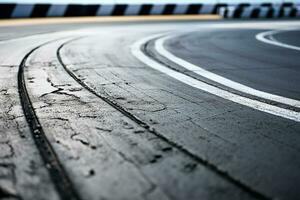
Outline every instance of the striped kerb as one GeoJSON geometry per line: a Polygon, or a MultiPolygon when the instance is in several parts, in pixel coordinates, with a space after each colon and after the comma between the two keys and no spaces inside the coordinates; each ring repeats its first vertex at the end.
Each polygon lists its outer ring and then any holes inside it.
{"type": "Polygon", "coordinates": [[[202,6],[202,4],[191,4],[190,6],[189,4],[188,10],[187,8],[186,14],[198,14],[199,13],[202,6]]]}
{"type": "Polygon", "coordinates": [[[47,13],[51,5],[49,4],[36,4],[34,7],[34,8],[31,14],[31,17],[46,17],[47,15],[47,13]]]}
{"type": "Polygon", "coordinates": [[[0,18],[10,18],[14,9],[16,6],[16,4],[0,4],[0,18]]]}
{"type": "Polygon", "coordinates": [[[153,6],[152,4],[144,4],[144,6],[143,4],[139,13],[139,15],[149,15],[153,6]]]}
{"type": "Polygon", "coordinates": [[[101,5],[79,5],[75,4],[73,5],[69,5],[66,10],[64,16],[95,16],[100,6],[101,5]]]}

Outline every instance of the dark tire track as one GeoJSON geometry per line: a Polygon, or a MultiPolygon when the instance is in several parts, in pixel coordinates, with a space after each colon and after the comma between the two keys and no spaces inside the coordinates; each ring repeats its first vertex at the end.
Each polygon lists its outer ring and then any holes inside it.
{"type": "Polygon", "coordinates": [[[25,82],[24,73],[24,69],[26,66],[26,61],[30,55],[41,47],[54,41],[50,41],[38,46],[25,55],[19,67],[18,76],[18,89],[23,111],[26,119],[31,130],[32,136],[42,158],[52,180],[54,184],[61,199],[72,200],[79,200],[81,199],[74,188],[73,185],[64,168],[60,162],[51,144],[47,138],[43,129],[36,114],[28,93],[25,82]]]}
{"type": "Polygon", "coordinates": [[[72,42],[81,39],[82,37],[76,38],[68,41],[61,44],[57,50],[57,57],[60,63],[68,74],[85,89],[101,99],[111,106],[136,123],[145,129],[165,142],[178,150],[195,161],[204,166],[224,179],[230,183],[234,185],[250,195],[258,199],[265,200],[269,200],[274,199],[258,191],[232,176],[208,160],[197,155],[187,149],[183,146],[175,142],[170,140],[161,133],[157,131],[152,127],[145,122],[140,119],[136,116],[128,111],[113,100],[108,97],[102,95],[97,93],[96,91],[91,88],[79,78],[65,65],[63,61],[60,53],[63,47],[72,42]]]}

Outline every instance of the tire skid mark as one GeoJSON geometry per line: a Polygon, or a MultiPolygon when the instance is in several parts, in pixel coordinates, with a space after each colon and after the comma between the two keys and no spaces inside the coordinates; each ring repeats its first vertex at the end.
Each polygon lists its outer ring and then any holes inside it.
{"type": "Polygon", "coordinates": [[[116,102],[108,97],[99,94],[85,83],[78,77],[67,67],[63,61],[60,53],[63,47],[71,43],[84,37],[77,37],[79,38],[72,39],[68,41],[61,44],[57,50],[57,57],[60,63],[68,74],[77,82],[84,88],[88,91],[104,101],[111,106],[120,112],[125,116],[130,119],[149,132],[168,144],[172,147],[178,150],[184,154],[210,170],[218,175],[230,183],[234,185],[250,195],[258,199],[265,200],[272,200],[273,198],[261,193],[253,188],[242,182],[242,181],[231,176],[228,172],[221,169],[219,167],[212,163],[207,159],[201,157],[185,148],[185,147],[169,139],[149,125],[145,122],[140,119],[125,108],[121,106],[116,102]]]}
{"type": "Polygon", "coordinates": [[[75,200],[79,200],[81,199],[74,188],[72,183],[54,150],[51,144],[47,138],[45,133],[42,127],[36,114],[28,93],[25,82],[24,73],[24,69],[26,66],[26,62],[30,55],[41,47],[55,41],[56,40],[47,42],[36,47],[29,52],[25,56],[22,60],[19,66],[18,77],[18,89],[23,111],[26,119],[31,131],[32,136],[47,169],[54,184],[61,199],[75,200]]]}

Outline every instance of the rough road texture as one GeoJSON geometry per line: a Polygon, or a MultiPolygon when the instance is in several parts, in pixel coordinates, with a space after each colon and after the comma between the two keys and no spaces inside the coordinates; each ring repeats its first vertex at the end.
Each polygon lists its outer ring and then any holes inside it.
{"type": "MultiPolygon", "coordinates": [[[[207,23],[188,23],[129,25],[125,26],[107,25],[102,27],[91,25],[84,25],[85,30],[72,32],[46,33],[55,30],[55,26],[38,30],[33,28],[32,33],[17,33],[14,40],[8,33],[13,32],[17,29],[4,29],[2,38],[9,39],[1,41],[0,52],[0,120],[0,198],[9,199],[91,199],[238,199],[296,199],[300,196],[297,185],[300,180],[299,139],[300,125],[296,122],[271,115],[225,100],[183,84],[141,63],[130,54],[130,47],[137,39],[163,32],[185,29],[192,25],[207,28],[207,23]],[[24,87],[29,97],[28,110],[34,114],[32,119],[23,113],[24,100],[19,98],[18,73],[24,77],[24,87]],[[37,120],[38,127],[32,128],[32,120],[37,120]],[[43,30],[44,34],[23,36],[38,33],[43,30]]],[[[168,48],[188,60],[209,63],[212,58],[197,44],[191,44],[194,37],[201,40],[214,31],[207,30],[199,33],[186,36],[168,43],[168,48]],[[199,51],[189,51],[188,44],[199,51]]],[[[217,68],[222,66],[222,59],[232,59],[231,54],[227,52],[220,57],[214,57],[217,68]]],[[[154,58],[163,62],[157,55],[150,44],[148,51],[154,58]]],[[[292,97],[299,98],[298,89],[295,85],[292,97]]],[[[173,66],[192,77],[196,75],[173,66]]],[[[232,72],[231,77],[243,79],[232,72]]],[[[73,25],[74,30],[82,27],[73,25]]],[[[297,53],[293,52],[290,57],[295,57],[297,53]]],[[[243,62],[244,58],[234,58],[243,62]]],[[[265,60],[264,65],[272,65],[265,60]]],[[[240,33],[237,28],[233,33],[240,33]]],[[[267,51],[262,50],[266,56],[267,51]]]]}

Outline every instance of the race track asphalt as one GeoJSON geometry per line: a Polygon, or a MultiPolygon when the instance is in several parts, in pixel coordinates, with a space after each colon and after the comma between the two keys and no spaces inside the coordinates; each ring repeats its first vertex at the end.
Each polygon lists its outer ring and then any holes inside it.
{"type": "Polygon", "coordinates": [[[127,22],[35,25],[0,27],[0,196],[11,199],[70,199],[87,200],[110,199],[231,199],[272,199],[295,200],[299,198],[300,166],[300,51],[289,47],[300,48],[300,21],[227,21],[127,22]],[[271,33],[259,39],[259,34],[271,33]]]}

